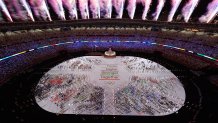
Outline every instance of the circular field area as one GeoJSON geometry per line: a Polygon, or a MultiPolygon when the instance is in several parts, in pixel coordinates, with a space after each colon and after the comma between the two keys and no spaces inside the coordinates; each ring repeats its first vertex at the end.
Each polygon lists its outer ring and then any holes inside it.
{"type": "Polygon", "coordinates": [[[114,58],[106,58],[102,56],[85,56],[83,57],[73,58],[54,67],[46,73],[43,76],[36,87],[35,94],[35,98],[38,105],[46,111],[59,114],[70,114],[103,115],[123,115],[146,116],[162,116],[171,114],[177,112],[184,104],[186,96],[183,86],[175,75],[169,70],[157,63],[143,58],[128,56],[118,56],[114,58]]]}

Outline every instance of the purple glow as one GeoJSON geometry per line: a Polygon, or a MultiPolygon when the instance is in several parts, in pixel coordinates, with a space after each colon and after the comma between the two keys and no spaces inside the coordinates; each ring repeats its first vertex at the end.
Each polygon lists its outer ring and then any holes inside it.
{"type": "Polygon", "coordinates": [[[88,0],[78,0],[79,4],[79,8],[81,15],[82,19],[89,19],[89,13],[88,4],[88,0]]]}
{"type": "Polygon", "coordinates": [[[95,19],[100,18],[100,6],[99,1],[101,0],[89,0],[90,2],[90,9],[92,13],[92,17],[95,19]]]}
{"type": "Polygon", "coordinates": [[[210,23],[208,22],[212,21],[213,17],[214,19],[218,13],[218,0],[213,0],[212,2],[208,4],[207,8],[207,12],[199,18],[199,21],[205,23],[210,23]]]}
{"type": "Polygon", "coordinates": [[[165,2],[165,0],[158,0],[158,5],[157,6],[155,14],[154,12],[153,15],[154,16],[153,20],[157,21],[162,10],[164,6],[165,2]]]}
{"type": "Polygon", "coordinates": [[[65,20],[65,14],[62,3],[62,0],[48,0],[48,1],[52,7],[55,12],[61,20],[65,20]]]}
{"type": "Polygon", "coordinates": [[[112,0],[99,0],[100,4],[101,17],[102,15],[103,17],[104,18],[111,18],[112,12],[112,0]]]}
{"type": "Polygon", "coordinates": [[[40,19],[43,18],[41,19],[46,20],[49,19],[47,20],[52,21],[50,15],[49,11],[48,10],[47,6],[45,2],[45,0],[29,0],[30,4],[33,9],[33,11],[36,17],[40,19]]]}
{"type": "Polygon", "coordinates": [[[6,15],[8,20],[11,22],[13,22],[12,18],[4,2],[5,1],[0,0],[0,6],[3,12],[4,14],[5,12],[5,16],[6,15]]]}
{"type": "Polygon", "coordinates": [[[7,5],[8,11],[9,11],[12,18],[16,20],[27,20],[27,16],[23,7],[19,2],[18,0],[6,0],[8,1],[5,0],[5,4],[7,5]]]}
{"type": "Polygon", "coordinates": [[[23,5],[27,12],[29,17],[30,17],[32,21],[35,21],[31,10],[29,5],[26,0],[21,0],[22,5],[23,5]]]}
{"type": "Polygon", "coordinates": [[[188,22],[190,17],[194,10],[197,5],[198,5],[199,1],[200,0],[189,0],[182,9],[182,14],[184,18],[185,22],[188,22]]]}
{"type": "Polygon", "coordinates": [[[168,16],[168,22],[171,22],[172,21],[176,11],[178,8],[182,0],[171,0],[171,5],[172,7],[170,12],[168,16]]]}
{"type": "Polygon", "coordinates": [[[136,0],[129,0],[128,3],[127,9],[130,19],[133,19],[134,17],[135,12],[136,8],[136,3],[137,5],[136,0]]]}
{"type": "MultiPolygon", "coordinates": [[[[50,14],[49,9],[54,11],[60,20],[66,20],[66,15],[68,19],[72,20],[80,18],[83,19],[87,19],[91,18],[95,19],[106,18],[112,18],[112,9],[114,6],[115,13],[114,17],[118,19],[122,19],[125,10],[127,10],[128,15],[130,19],[134,19],[136,9],[138,4],[142,5],[143,7],[140,14],[142,15],[141,18],[143,20],[147,20],[147,16],[153,2],[152,0],[0,0],[0,7],[2,11],[6,17],[8,21],[13,22],[13,20],[17,21],[22,20],[24,21],[29,20],[35,21],[35,19],[40,20],[47,20],[52,21],[50,14]],[[67,13],[65,16],[64,7],[67,13]],[[78,17],[78,14],[82,16],[78,17]],[[127,6],[124,7],[125,3],[127,6]]],[[[204,23],[208,23],[212,22],[217,15],[218,11],[218,0],[212,0],[212,2],[208,4],[207,8],[207,12],[199,17],[199,22],[204,23]]],[[[197,6],[200,0],[186,0],[186,3],[182,7],[181,14],[176,18],[180,21],[183,16],[185,22],[188,22],[194,10],[197,6]]],[[[182,1],[183,0],[168,0],[171,4],[171,9],[169,12],[167,20],[169,22],[173,21],[176,12],[182,1]]],[[[152,13],[152,20],[157,21],[165,4],[166,0],[157,0],[157,4],[155,12],[152,13]]],[[[0,19],[1,22],[4,19],[0,19]]]]}
{"type": "Polygon", "coordinates": [[[123,15],[123,12],[125,0],[113,0],[113,5],[115,9],[117,14],[116,18],[117,18],[121,19],[123,15]]]}
{"type": "Polygon", "coordinates": [[[141,0],[142,4],[143,4],[144,8],[142,16],[143,21],[144,20],[146,20],[148,12],[150,8],[151,2],[153,1],[149,0],[141,0]]]}
{"type": "Polygon", "coordinates": [[[76,4],[76,0],[62,0],[64,6],[68,9],[69,13],[69,17],[71,20],[76,19],[78,19],[77,9],[76,4]]]}

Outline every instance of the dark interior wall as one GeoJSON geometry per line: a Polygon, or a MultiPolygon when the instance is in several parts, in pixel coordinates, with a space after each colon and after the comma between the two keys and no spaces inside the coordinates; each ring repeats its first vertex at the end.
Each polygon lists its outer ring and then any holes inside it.
{"type": "MultiPolygon", "coordinates": [[[[154,53],[154,56],[157,50],[163,57],[165,57],[171,60],[181,64],[192,69],[199,69],[207,67],[210,63],[207,60],[205,61],[201,59],[196,58],[196,56],[188,54],[185,54],[181,52],[170,49],[166,50],[165,48],[157,46],[142,43],[138,42],[96,42],[98,43],[92,42],[94,40],[90,40],[87,42],[79,42],[67,44],[65,44],[58,46],[52,46],[41,49],[39,49],[35,48],[35,50],[27,53],[16,56],[6,60],[0,61],[1,74],[1,78],[0,83],[4,83],[5,82],[12,77],[38,64],[44,61],[59,55],[61,54],[62,55],[66,53],[73,54],[81,52],[88,52],[86,53],[95,52],[103,52],[107,50],[112,47],[112,49],[118,52],[122,51],[125,52],[133,52],[154,53]],[[97,47],[94,46],[97,45],[97,47]],[[199,64],[196,63],[201,63],[199,64]]],[[[38,46],[45,46],[49,44],[59,43],[56,41],[62,41],[62,43],[70,41],[72,41],[72,39],[65,40],[61,39],[57,39],[52,41],[54,41],[54,42],[47,40],[46,40],[39,42],[38,46]]],[[[32,49],[32,47],[28,47],[28,46],[32,46],[27,43],[21,47],[27,46],[26,48],[28,49],[32,49]]],[[[13,46],[11,46],[11,50],[14,50],[13,46]]],[[[14,46],[17,48],[17,45],[14,46]]]]}

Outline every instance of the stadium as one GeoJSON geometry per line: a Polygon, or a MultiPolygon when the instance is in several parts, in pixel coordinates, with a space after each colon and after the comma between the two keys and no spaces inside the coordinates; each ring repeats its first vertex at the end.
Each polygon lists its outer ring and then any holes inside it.
{"type": "Polygon", "coordinates": [[[142,123],[146,122],[165,123],[216,123],[218,119],[218,29],[217,21],[218,17],[218,0],[0,0],[0,78],[0,108],[1,122],[27,123],[50,122],[111,122],[142,123]]]}

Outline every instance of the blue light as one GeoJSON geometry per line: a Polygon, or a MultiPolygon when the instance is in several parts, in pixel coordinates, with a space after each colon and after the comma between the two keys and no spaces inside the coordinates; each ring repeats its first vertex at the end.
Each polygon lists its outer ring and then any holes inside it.
{"type": "MultiPolygon", "coordinates": [[[[101,44],[108,45],[113,45],[110,43],[119,43],[120,46],[120,43],[118,42],[124,42],[123,45],[129,46],[128,45],[130,44],[125,44],[125,42],[127,43],[141,43],[149,45],[157,45],[159,46],[171,48],[186,52],[194,54],[194,52],[192,51],[181,48],[168,45],[160,44],[154,42],[144,41],[143,42],[137,41],[125,41],[115,40],[111,41],[113,40],[105,41],[106,40],[100,41],[96,41],[96,40],[92,42],[90,41],[82,41],[68,42],[60,43],[49,45],[42,46],[35,49],[31,49],[26,51],[21,52],[8,56],[1,58],[0,61],[2,61],[19,55],[23,54],[27,52],[31,52],[37,50],[46,48],[50,47],[57,46],[65,44],[72,44],[76,42],[76,43],[80,43],[76,45],[73,47],[78,47],[78,45],[83,45],[81,44],[85,42],[92,43],[97,43],[100,47],[101,45],[104,46],[101,44]]],[[[197,55],[214,61],[218,62],[218,59],[202,54],[198,53],[196,53],[197,55]]],[[[143,46],[145,45],[140,45],[143,46]]]]}
{"type": "Polygon", "coordinates": [[[15,57],[13,56],[6,56],[8,57],[1,58],[0,61],[2,61],[8,59],[12,57],[15,57]]]}

